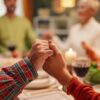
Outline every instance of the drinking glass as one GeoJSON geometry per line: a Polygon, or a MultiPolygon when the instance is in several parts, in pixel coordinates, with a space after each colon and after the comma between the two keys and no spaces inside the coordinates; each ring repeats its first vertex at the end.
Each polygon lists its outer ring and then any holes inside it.
{"type": "Polygon", "coordinates": [[[86,58],[78,58],[78,59],[74,61],[72,65],[73,69],[73,70],[82,82],[83,82],[83,81],[85,77],[88,72],[90,65],[90,61],[86,58]]]}
{"type": "Polygon", "coordinates": [[[13,52],[16,50],[16,45],[13,43],[9,43],[7,46],[9,51],[12,53],[13,52]]]}

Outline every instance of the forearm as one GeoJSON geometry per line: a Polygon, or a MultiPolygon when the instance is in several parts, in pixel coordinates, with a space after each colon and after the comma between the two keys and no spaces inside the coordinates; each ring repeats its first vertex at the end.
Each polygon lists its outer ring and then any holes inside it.
{"type": "Polygon", "coordinates": [[[67,88],[67,93],[72,95],[75,99],[76,100],[100,100],[100,94],[96,93],[93,89],[93,88],[87,85],[84,85],[75,78],[73,78],[70,82],[69,86],[67,88]]]}
{"type": "Polygon", "coordinates": [[[60,71],[60,73],[59,77],[57,77],[58,80],[62,85],[67,87],[67,92],[68,94],[73,96],[75,99],[76,100],[100,100],[100,94],[96,93],[93,89],[93,88],[88,85],[86,85],[82,83],[76,78],[75,78],[71,75],[70,74],[66,69],[64,69],[60,71]]]}
{"type": "Polygon", "coordinates": [[[7,98],[12,99],[16,98],[16,95],[17,97],[19,93],[23,91],[22,90],[30,81],[34,80],[37,76],[37,74],[34,68],[29,61],[28,58],[23,59],[25,60],[19,61],[19,62],[15,64],[10,67],[4,68],[2,69],[3,75],[2,73],[0,74],[1,78],[0,89],[0,99],[2,99],[2,98],[6,100],[7,98]]]}

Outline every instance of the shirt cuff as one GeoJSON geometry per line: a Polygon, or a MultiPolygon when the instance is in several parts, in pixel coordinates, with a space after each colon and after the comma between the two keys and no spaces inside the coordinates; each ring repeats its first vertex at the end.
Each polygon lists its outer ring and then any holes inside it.
{"type": "Polygon", "coordinates": [[[20,81],[20,84],[22,81],[25,85],[26,84],[35,79],[38,77],[37,71],[36,71],[34,66],[30,63],[30,61],[27,57],[25,58],[17,63],[16,63],[10,67],[4,68],[3,69],[8,75],[12,77],[16,80],[20,81]]]}
{"type": "Polygon", "coordinates": [[[27,57],[23,59],[22,62],[23,65],[22,66],[20,61],[19,63],[22,70],[23,73],[24,71],[24,74],[28,81],[29,82],[37,78],[38,76],[38,74],[34,66],[35,65],[32,65],[29,59],[27,58],[29,57],[27,57]]]}
{"type": "Polygon", "coordinates": [[[32,73],[35,78],[39,77],[38,76],[38,74],[36,68],[35,69],[34,64],[33,66],[28,58],[27,56],[25,59],[24,57],[24,62],[25,60],[26,64],[32,73]]]}
{"type": "Polygon", "coordinates": [[[70,96],[70,94],[74,96],[75,96],[76,92],[76,91],[80,90],[80,89],[83,85],[80,81],[79,82],[77,78],[72,78],[72,80],[70,82],[69,86],[67,88],[67,94],[69,94],[70,96]]]}

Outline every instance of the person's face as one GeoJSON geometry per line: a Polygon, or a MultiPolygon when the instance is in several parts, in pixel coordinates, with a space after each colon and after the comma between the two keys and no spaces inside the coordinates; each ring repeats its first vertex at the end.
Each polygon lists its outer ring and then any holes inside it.
{"type": "Polygon", "coordinates": [[[85,21],[89,18],[90,18],[92,14],[91,11],[91,10],[87,3],[82,3],[84,4],[79,4],[77,8],[77,11],[80,21],[85,21]]]}
{"type": "Polygon", "coordinates": [[[14,13],[16,8],[16,4],[17,0],[5,0],[5,5],[7,9],[8,12],[13,13],[14,13]]]}

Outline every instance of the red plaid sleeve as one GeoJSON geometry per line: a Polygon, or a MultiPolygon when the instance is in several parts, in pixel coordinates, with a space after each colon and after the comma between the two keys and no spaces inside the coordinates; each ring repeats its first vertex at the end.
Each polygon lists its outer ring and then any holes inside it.
{"type": "Polygon", "coordinates": [[[35,69],[31,64],[28,59],[29,58],[24,58],[26,59],[22,60],[15,64],[9,67],[5,68],[2,69],[2,72],[0,72],[0,100],[9,100],[7,99],[11,100],[15,99],[22,91],[25,86],[31,81],[35,79],[37,77],[37,73],[35,69]]]}

